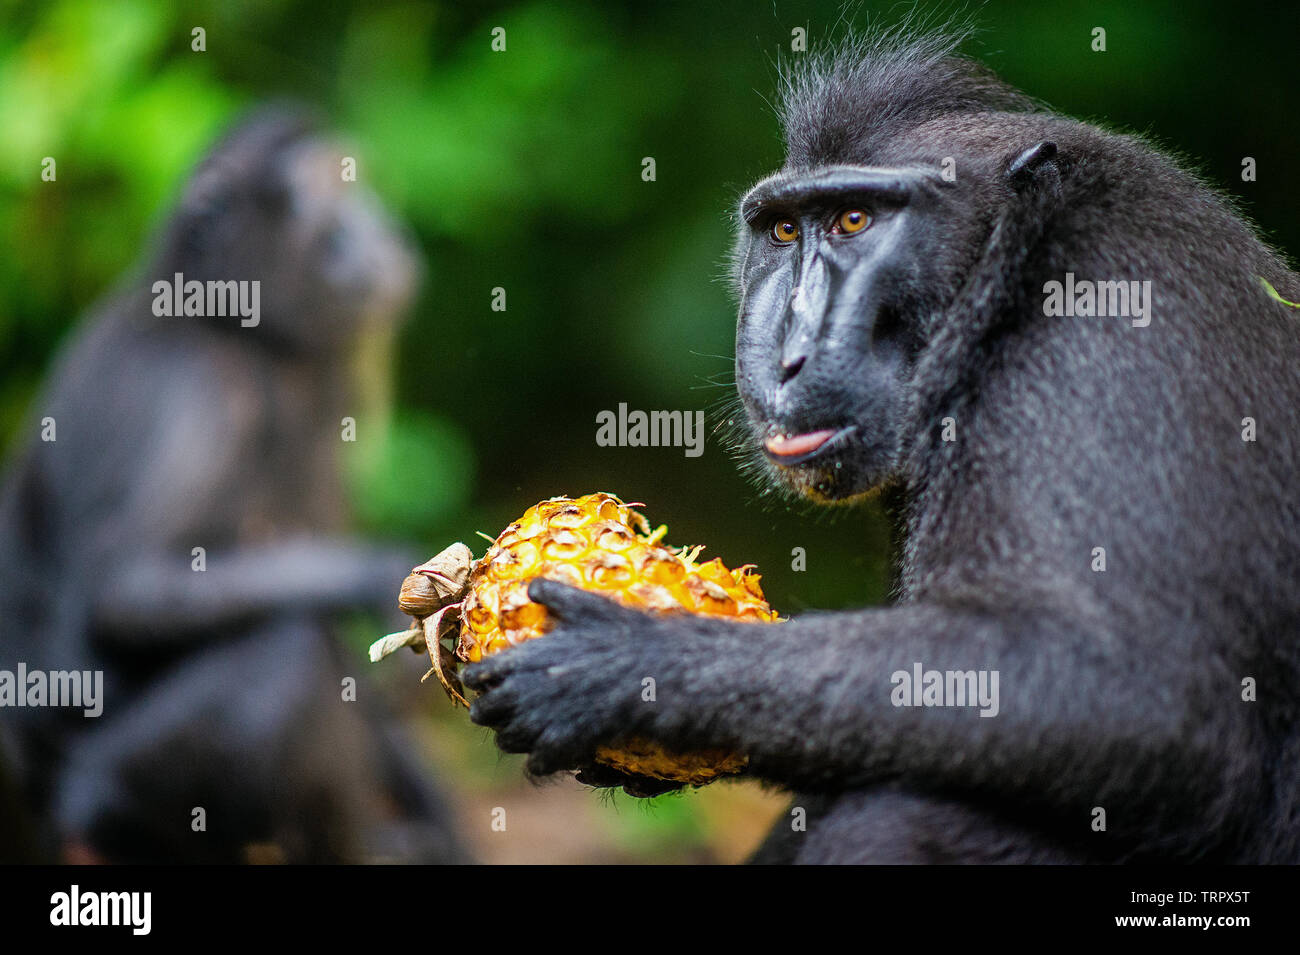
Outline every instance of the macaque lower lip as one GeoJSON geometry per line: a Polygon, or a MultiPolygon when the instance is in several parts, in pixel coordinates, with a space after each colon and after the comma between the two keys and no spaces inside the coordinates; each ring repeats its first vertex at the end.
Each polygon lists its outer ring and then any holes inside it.
{"type": "Polygon", "coordinates": [[[788,466],[800,464],[810,460],[822,452],[838,438],[853,429],[849,428],[836,429],[826,429],[795,435],[778,434],[768,438],[764,444],[765,452],[770,459],[779,464],[788,466]]]}

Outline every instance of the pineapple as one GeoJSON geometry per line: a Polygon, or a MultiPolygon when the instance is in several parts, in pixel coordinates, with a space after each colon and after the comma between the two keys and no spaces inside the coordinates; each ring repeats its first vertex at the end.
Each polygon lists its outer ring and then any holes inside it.
{"type": "MultiPolygon", "coordinates": [[[[466,545],[456,544],[413,571],[402,587],[398,605],[418,620],[410,630],[381,639],[370,650],[374,661],[404,645],[427,649],[436,675],[454,702],[468,705],[455,673],[458,667],[546,634],[552,624],[544,607],[528,599],[528,581],[541,576],[601,593],[629,607],[657,612],[688,612],[760,623],[778,620],[763,596],[758,575],[749,564],[731,571],[719,559],[698,563],[701,547],[672,550],[661,543],[667,527],[653,529],[640,513],[611,494],[596,493],[575,499],[559,497],[536,504],[495,539],[483,557],[475,563],[466,545]],[[454,640],[454,651],[442,645],[446,635],[454,640]]],[[[745,756],[726,752],[671,753],[648,741],[632,739],[598,750],[597,761],[631,774],[697,785],[743,769],[745,756]]]]}

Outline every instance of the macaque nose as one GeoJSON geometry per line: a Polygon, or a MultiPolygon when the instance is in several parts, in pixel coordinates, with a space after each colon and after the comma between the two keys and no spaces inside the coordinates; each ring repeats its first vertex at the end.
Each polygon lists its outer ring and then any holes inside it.
{"type": "Polygon", "coordinates": [[[783,356],[781,363],[780,383],[785,384],[796,376],[804,365],[807,357],[806,354],[800,353],[792,357],[783,356]]]}

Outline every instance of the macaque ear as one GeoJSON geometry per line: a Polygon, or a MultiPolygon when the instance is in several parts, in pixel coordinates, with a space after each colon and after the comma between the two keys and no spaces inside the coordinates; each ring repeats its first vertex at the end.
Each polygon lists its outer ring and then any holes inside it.
{"type": "Polygon", "coordinates": [[[1013,188],[1019,189],[1034,180],[1045,167],[1055,168],[1058,152],[1056,144],[1050,141],[1041,141],[1016,155],[1008,164],[1006,176],[1013,188]]]}

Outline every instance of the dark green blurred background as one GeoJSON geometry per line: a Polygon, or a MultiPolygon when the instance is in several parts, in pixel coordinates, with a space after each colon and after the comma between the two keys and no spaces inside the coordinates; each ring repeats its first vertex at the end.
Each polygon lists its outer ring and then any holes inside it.
{"type": "MultiPolygon", "coordinates": [[[[599,410],[714,408],[730,395],[733,307],[724,277],[731,207],[740,190],[781,162],[781,143],[769,99],[779,56],[789,56],[791,28],[805,26],[812,46],[829,41],[842,6],[837,2],[591,3],[542,0],[521,3],[55,2],[0,5],[0,222],[10,243],[0,262],[0,443],[12,445],[52,354],[79,316],[132,266],[193,162],[240,109],[284,94],[315,104],[356,146],[360,174],[414,230],[428,269],[426,286],[400,342],[394,374],[395,418],[382,448],[360,441],[354,472],[360,518],[372,534],[409,539],[429,554],[480,529],[494,534],[529,505],[549,495],[607,490],[644,503],[651,521],[668,523],[673,544],[708,543],[707,554],[760,565],[770,600],[782,612],[881,601],[887,593],[885,523],[876,508],[826,515],[787,512],[758,496],[716,441],[697,459],[677,449],[610,449],[594,443],[599,410]],[[58,160],[57,184],[39,179],[44,156],[58,160]],[[791,549],[807,548],[808,571],[791,571],[791,549]],[[492,288],[506,288],[508,311],[490,310],[492,288]],[[191,52],[190,30],[205,28],[207,52],[191,52]],[[508,31],[504,54],[489,48],[496,25],[508,31]],[[657,182],[643,182],[641,161],[656,159],[657,182]]],[[[1063,112],[1150,134],[1193,161],[1210,182],[1233,194],[1282,250],[1300,250],[1296,43],[1300,12],[1276,4],[1049,0],[968,6],[983,32],[967,49],[1014,83],[1063,112]],[[1240,181],[1243,156],[1258,160],[1258,182],[1240,181]],[[1091,29],[1106,28],[1108,52],[1091,52],[1091,29]]],[[[629,852],[690,853],[710,839],[704,811],[688,797],[641,814],[625,811],[616,836],[629,852]],[[653,838],[640,839],[646,813],[662,816],[653,838]]],[[[856,24],[896,20],[910,4],[865,4],[849,17],[856,24]]],[[[476,731],[462,728],[473,747],[442,749],[443,759],[496,760],[476,731]]],[[[514,761],[483,771],[494,778],[518,780],[514,761]]]]}

